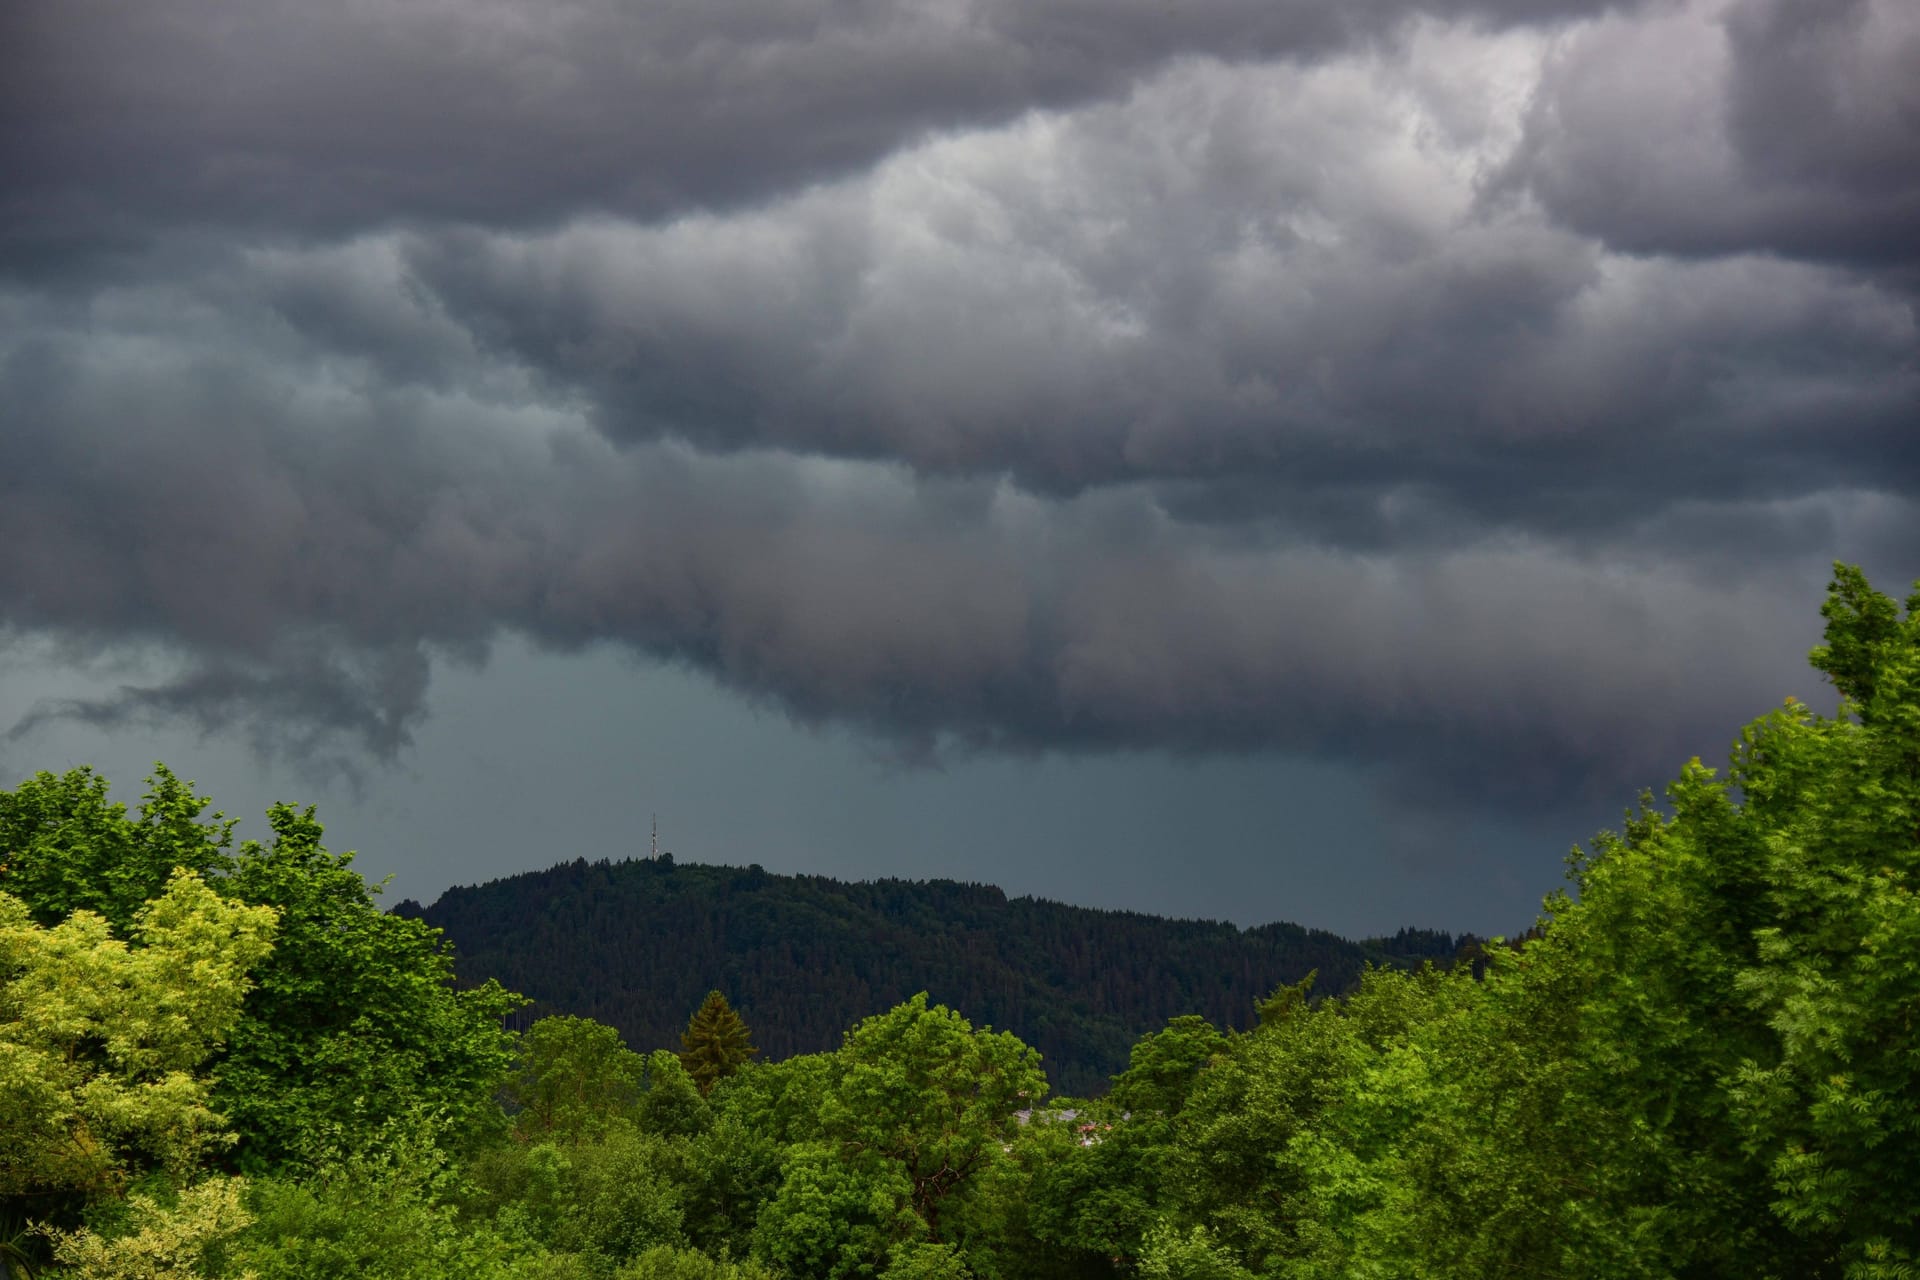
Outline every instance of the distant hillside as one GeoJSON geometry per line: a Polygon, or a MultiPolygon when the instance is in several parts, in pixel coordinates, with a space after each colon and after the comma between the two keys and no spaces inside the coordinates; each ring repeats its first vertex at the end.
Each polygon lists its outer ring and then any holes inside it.
{"type": "Polygon", "coordinates": [[[1007,895],[993,886],[949,881],[842,882],[823,877],[774,875],[760,869],[683,864],[662,860],[578,862],[447,892],[429,908],[407,901],[395,909],[441,927],[455,946],[462,980],[494,978],[540,1002],[531,1014],[565,1011],[617,1026],[634,1048],[676,1047],[687,1018],[709,989],[720,988],[747,1019],[764,1054],[771,1058],[835,1048],[847,1027],[922,990],[976,1022],[1012,1031],[1041,1051],[1055,1092],[1080,1095],[1102,1091],[1140,1036],[1179,1014],[1200,1013],[1221,1026],[1246,1026],[1257,1000],[1317,969],[1317,991],[1340,991],[1356,980],[1365,964],[1452,958],[1461,939],[1417,929],[1363,943],[1281,922],[1254,928],[1084,908],[1007,895]]]}

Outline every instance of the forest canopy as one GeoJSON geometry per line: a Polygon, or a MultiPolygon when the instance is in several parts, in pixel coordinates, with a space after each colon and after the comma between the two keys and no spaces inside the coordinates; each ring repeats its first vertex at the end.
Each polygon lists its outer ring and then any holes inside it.
{"type": "Polygon", "coordinates": [[[1020,1036],[1043,1054],[1052,1086],[1075,1095],[1103,1093],[1139,1037],[1182,1015],[1201,1015],[1220,1026],[1247,1027],[1267,994],[1315,972],[1320,994],[1337,994],[1354,988],[1369,964],[1414,967],[1429,959],[1445,963],[1478,940],[1437,930],[1413,929],[1357,941],[1280,921],[1243,929],[1223,921],[1183,920],[1007,895],[995,886],[946,880],[857,882],[656,858],[576,860],[448,892],[426,908],[404,901],[393,909],[439,927],[455,948],[462,981],[496,980],[536,1002],[523,1016],[581,1014],[614,1027],[631,1043],[678,1046],[689,1014],[716,986],[752,1025],[753,1043],[772,1059],[831,1050],[858,1019],[920,993],[1020,1036]]]}
{"type": "Polygon", "coordinates": [[[1036,1049],[921,994],[857,1021],[831,1050],[763,1060],[725,994],[692,1008],[682,1046],[627,1045],[615,1029],[572,1015],[506,1029],[521,999],[493,983],[459,989],[446,940],[419,918],[383,912],[347,856],[327,852],[313,810],[275,806],[269,842],[232,844],[232,825],[164,767],[132,812],[89,770],[37,775],[0,796],[0,1260],[18,1274],[175,1280],[447,1277],[661,1280],[1145,1277],[1160,1280],[1333,1280],[1337,1277],[1912,1277],[1920,1255],[1920,589],[1901,604],[1837,565],[1813,662],[1841,697],[1831,717],[1791,699],[1739,730],[1724,769],[1694,762],[1569,858],[1569,880],[1525,937],[1482,947],[1469,963],[1370,968],[1342,995],[1293,982],[1255,1002],[1243,1030],[1185,1011],[1137,1042],[1102,1099],[1053,1098],[1036,1049]]]}

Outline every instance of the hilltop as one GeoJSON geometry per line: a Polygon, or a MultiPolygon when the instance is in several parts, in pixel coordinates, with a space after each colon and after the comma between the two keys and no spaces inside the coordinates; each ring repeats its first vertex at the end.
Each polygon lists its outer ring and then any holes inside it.
{"type": "Polygon", "coordinates": [[[1400,965],[1451,959],[1464,939],[1424,929],[1359,942],[1286,922],[1253,927],[1083,907],[1007,894],[992,885],[945,880],[845,882],[826,877],[778,875],[760,869],[681,863],[663,859],[579,861],[446,892],[428,908],[406,901],[394,909],[445,930],[465,983],[493,979],[538,1001],[527,1017],[562,1011],[611,1023],[638,1049],[672,1046],[707,990],[722,989],[746,1018],[766,1058],[835,1049],[848,1025],[923,990],[977,1022],[1009,1030],[1040,1049],[1054,1090],[1075,1095],[1099,1092],[1126,1064],[1130,1045],[1178,1014],[1199,1013],[1221,1027],[1249,1025],[1257,1000],[1315,970],[1319,992],[1348,990],[1370,963],[1400,965]]]}

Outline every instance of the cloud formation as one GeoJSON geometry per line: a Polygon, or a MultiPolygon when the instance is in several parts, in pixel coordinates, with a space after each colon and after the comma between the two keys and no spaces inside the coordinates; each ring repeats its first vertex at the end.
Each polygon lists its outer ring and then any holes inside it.
{"type": "Polygon", "coordinates": [[[1387,38],[1412,17],[1432,13],[1475,24],[1550,25],[1613,7],[1604,0],[1279,0],[920,0],[916,3],[689,0],[634,6],[611,0],[565,0],[532,8],[499,0],[370,0],[342,6],[283,0],[176,0],[131,8],[101,0],[18,0],[0,20],[0,161],[12,177],[6,257],[23,270],[32,258],[139,243],[161,227],[208,225],[330,236],[417,219],[499,225],[563,222],[586,211],[653,221],[695,208],[759,203],[814,181],[859,170],[927,134],[998,125],[1034,109],[1063,108],[1124,93],[1136,78],[1179,58],[1306,61],[1387,38]]]}
{"type": "Polygon", "coordinates": [[[88,0],[12,5],[0,56],[0,161],[19,178],[0,203],[0,628],[65,644],[76,662],[134,651],[160,655],[172,675],[45,706],[26,720],[172,718],[316,759],[401,753],[426,710],[435,662],[478,662],[504,632],[563,650],[605,644],[693,667],[803,720],[856,725],[895,752],[1157,749],[1317,753],[1380,769],[1418,803],[1547,805],[1651,782],[1786,692],[1813,693],[1802,664],[1824,563],[1838,554],[1909,577],[1920,541],[1915,110],[1920,24],[1898,1],[1566,4],[829,5],[245,5],[189,0],[122,13],[88,0]]]}
{"type": "Polygon", "coordinates": [[[1920,14],[1910,5],[1871,0],[1741,0],[1733,4],[1676,6],[1631,20],[1611,16],[1574,31],[1553,56],[1510,175],[1563,224],[1634,253],[1687,256],[1757,253],[1892,272],[1912,289],[1920,262],[1920,14]]]}

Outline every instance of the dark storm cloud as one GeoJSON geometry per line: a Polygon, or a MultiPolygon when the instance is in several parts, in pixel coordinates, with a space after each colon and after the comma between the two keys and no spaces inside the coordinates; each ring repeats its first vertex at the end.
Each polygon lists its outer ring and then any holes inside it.
{"type": "Polygon", "coordinates": [[[184,724],[206,735],[240,730],[260,756],[285,756],[309,771],[357,778],[365,751],[389,762],[412,741],[412,733],[425,715],[424,697],[429,679],[429,658],[416,644],[379,648],[309,635],[304,642],[281,641],[252,661],[199,657],[184,671],[152,685],[122,685],[110,694],[45,700],[15,722],[5,735],[11,741],[30,740],[34,732],[53,721],[72,721],[107,731],[145,724],[184,724]]]}
{"type": "Polygon", "coordinates": [[[655,6],[147,6],[126,12],[72,0],[8,9],[2,234],[16,279],[0,292],[0,628],[152,673],[42,704],[14,734],[66,717],[110,726],[168,718],[323,762],[402,752],[427,709],[435,663],[479,660],[507,632],[561,651],[603,645],[688,666],[805,722],[857,725],[896,752],[1158,749],[1324,753],[1385,770],[1418,803],[1549,805],[1653,782],[1787,692],[1816,693],[1802,663],[1828,558],[1913,573],[1920,336],[1894,218],[1912,194],[1910,20],[1896,5],[1702,7],[1303,5],[655,6]],[[1788,78],[1804,102],[1774,137],[1766,78],[1788,78]]]}
{"type": "Polygon", "coordinates": [[[1565,224],[1632,252],[1698,255],[1752,252],[1902,269],[1909,289],[1920,283],[1920,8],[1900,0],[1741,0],[1723,7],[1680,5],[1652,17],[1604,19],[1571,34],[1548,68],[1512,172],[1565,224]]]}
{"type": "Polygon", "coordinates": [[[687,664],[807,721],[857,723],[908,756],[946,749],[1320,750],[1397,769],[1403,790],[1428,796],[1554,798],[1582,785],[1613,791],[1657,778],[1683,751],[1714,743],[1761,689],[1771,701],[1809,637],[1804,556],[1798,582],[1692,580],[1668,566],[1629,572],[1518,544],[1391,558],[1293,546],[1241,547],[1172,521],[1138,488],[1049,500],[988,482],[917,481],[890,464],[814,462],[758,452],[722,460],[662,447],[620,451],[537,405],[367,388],[342,368],[290,367],[257,316],[199,332],[182,298],[159,295],[114,304],[126,349],[101,353],[87,332],[46,334],[14,359],[28,361],[0,499],[0,592],[9,626],[173,655],[183,674],[39,710],[109,725],[166,715],[332,763],[349,744],[391,754],[424,712],[429,659],[477,658],[504,628],[563,649],[605,642],[687,664]]]}
{"type": "Polygon", "coordinates": [[[1182,482],[1169,498],[1185,512],[1273,516],[1340,539],[1387,493],[1406,488],[1485,525],[1568,528],[1634,519],[1674,499],[1772,498],[1834,486],[1910,488],[1920,475],[1898,446],[1920,409],[1913,308],[1900,294],[1818,267],[1753,256],[1698,262],[1633,260],[1545,223],[1530,206],[1485,202],[1475,180],[1477,137],[1423,138],[1445,111],[1489,113],[1485,92],[1448,84],[1419,95],[1393,87],[1400,62],[1339,64],[1319,71],[1194,66],[1157,78],[1122,103],[918,147],[860,177],[745,214],[682,220],[662,229],[593,222],[542,235],[470,234],[410,237],[395,269],[489,350],[589,399],[599,425],[617,440],[677,436],[714,449],[759,446],[904,461],[922,473],[1005,473],[1046,492],[1150,478],[1182,482]]]}
{"type": "Polygon", "coordinates": [[[0,17],[0,170],[7,174],[0,266],[41,273],[68,253],[137,245],[164,226],[207,224],[322,235],[419,219],[524,225],[593,209],[653,220],[693,207],[757,202],[809,181],[861,168],[925,132],[1007,120],[1032,107],[1061,106],[1121,92],[1141,73],[1184,55],[1245,59],[1312,56],[1381,37],[1411,15],[1437,12],[1489,23],[1550,23],[1611,7],[1603,0],[1380,0],[1332,5],[1313,0],[929,0],[919,3],[698,0],[632,5],[596,0],[539,4],[381,0],[347,6],[279,0],[183,0],[128,6],[104,0],[11,0],[0,17]]]}

